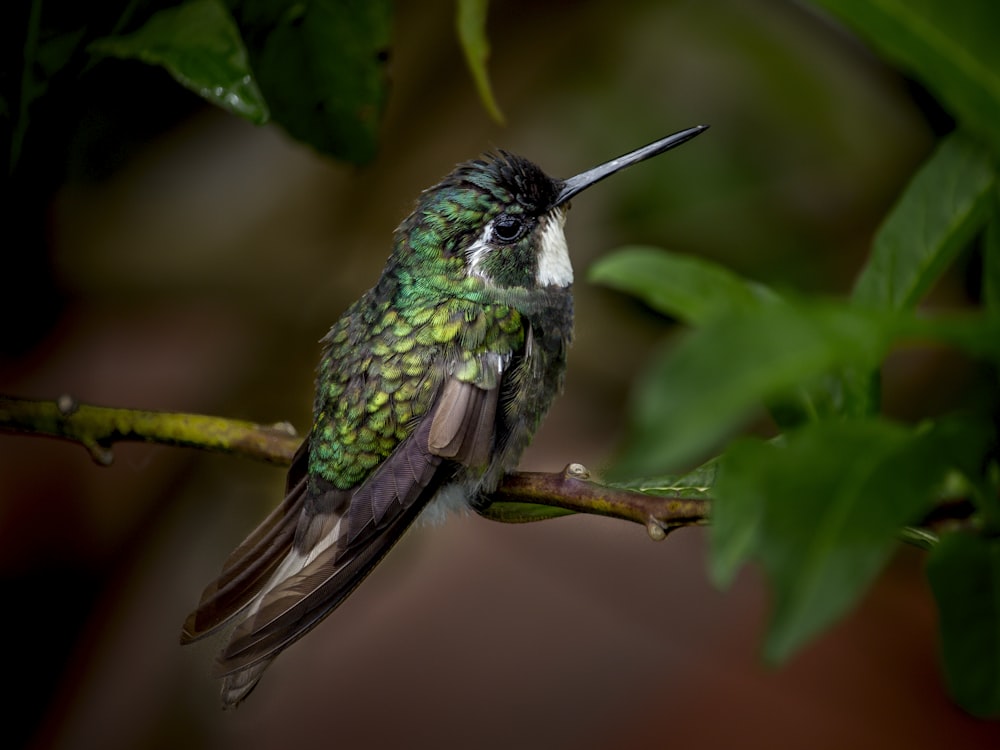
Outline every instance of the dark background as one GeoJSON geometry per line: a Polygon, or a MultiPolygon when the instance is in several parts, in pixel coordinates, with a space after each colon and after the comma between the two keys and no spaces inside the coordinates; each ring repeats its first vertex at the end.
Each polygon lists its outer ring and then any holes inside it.
{"type": "MultiPolygon", "coordinates": [[[[558,177],[572,174],[670,132],[705,122],[713,129],[678,151],[617,176],[575,200],[566,229],[577,271],[577,333],[566,388],[522,463],[523,468],[554,471],[575,460],[600,471],[623,433],[629,382],[673,328],[625,297],[587,284],[586,269],[596,258],[623,243],[649,243],[710,258],[777,287],[836,294],[848,290],[879,220],[946,124],[916,87],[887,69],[850,35],[795,2],[495,3],[490,16],[491,71],[508,126],[493,125],[478,102],[453,34],[452,4],[399,4],[391,66],[393,85],[377,162],[360,170],[323,159],[272,127],[258,128],[204,106],[161,72],[135,64],[106,62],[81,83],[65,180],[42,203],[45,247],[30,270],[5,273],[5,295],[32,290],[22,315],[7,318],[0,392],[50,399],[64,392],[96,404],[210,413],[308,428],[318,340],[343,309],[375,280],[390,250],[392,232],[418,194],[460,161],[497,146],[525,155],[558,177]]],[[[112,469],[98,468],[78,445],[0,435],[0,573],[4,585],[9,724],[17,744],[56,748],[473,747],[481,748],[994,747],[1000,740],[998,726],[970,719],[947,700],[938,663],[933,604],[922,574],[923,554],[905,548],[857,611],[778,671],[761,666],[757,653],[767,614],[767,591],[753,569],[723,594],[706,581],[706,531],[684,530],[655,545],[641,527],[599,518],[568,518],[530,526],[506,526],[471,517],[413,530],[343,608],[277,661],[246,705],[222,714],[209,671],[216,642],[180,649],[179,625],[230,550],[281,496],[282,471],[234,458],[160,447],[119,445],[112,469]]],[[[887,408],[899,417],[926,413],[963,383],[946,362],[925,353],[895,356],[887,367],[887,408]]],[[[965,304],[961,267],[931,295],[935,306],[965,304]]]]}

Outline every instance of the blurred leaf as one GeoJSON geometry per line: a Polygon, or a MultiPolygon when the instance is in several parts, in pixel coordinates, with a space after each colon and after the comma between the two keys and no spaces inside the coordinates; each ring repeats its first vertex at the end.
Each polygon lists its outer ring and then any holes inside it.
{"type": "Polygon", "coordinates": [[[992,215],[984,235],[983,260],[983,302],[988,312],[994,316],[1000,316],[1000,204],[995,200],[992,215]]]}
{"type": "Polygon", "coordinates": [[[719,584],[729,583],[738,565],[751,556],[761,560],[774,592],[774,606],[764,654],[769,661],[781,661],[844,613],[856,602],[892,554],[901,527],[920,518],[931,507],[934,488],[949,468],[935,432],[916,432],[877,419],[812,423],[788,435],[784,445],[745,441],[734,444],[722,459],[713,508],[712,575],[719,584]]]}
{"type": "Polygon", "coordinates": [[[703,259],[669,252],[659,248],[644,246],[627,246],[599,260],[591,267],[588,277],[591,282],[605,285],[639,298],[655,310],[695,325],[702,325],[723,313],[759,307],[763,301],[777,299],[775,293],[763,285],[748,281],[719,265],[703,259]]]}
{"type": "MultiPolygon", "coordinates": [[[[27,27],[20,62],[20,78],[18,92],[9,105],[5,104],[5,109],[9,109],[12,121],[9,150],[6,155],[7,173],[13,173],[19,159],[27,130],[29,126],[30,106],[34,100],[42,96],[46,89],[46,82],[38,79],[35,70],[38,52],[42,5],[41,0],[34,0],[30,6],[27,27]]],[[[0,81],[5,77],[0,74],[0,81]]]]}
{"type": "Polygon", "coordinates": [[[631,434],[615,471],[621,475],[646,476],[695,460],[744,422],[758,405],[788,399],[798,391],[809,394],[824,391],[823,377],[844,368],[872,372],[896,342],[941,342],[957,347],[974,356],[1000,361],[1000,318],[964,315],[923,318],[915,315],[862,308],[845,303],[785,302],[729,314],[685,335],[674,348],[656,359],[636,386],[631,407],[631,434]]]}
{"type": "Polygon", "coordinates": [[[761,494],[760,482],[751,479],[773,456],[774,447],[759,439],[743,438],[733,442],[719,459],[720,469],[713,493],[712,523],[709,530],[711,543],[709,570],[713,583],[720,588],[728,588],[739,570],[755,553],[758,547],[758,537],[767,500],[766,494],[761,494]],[[718,497],[724,498],[720,504],[718,497]]]}
{"type": "Polygon", "coordinates": [[[87,28],[79,28],[65,32],[58,32],[44,35],[39,41],[36,61],[45,77],[50,78],[60,73],[70,62],[73,56],[81,46],[86,34],[87,28]]]}
{"type": "MultiPolygon", "coordinates": [[[[628,246],[598,261],[590,270],[589,279],[638,297],[655,310],[695,325],[703,325],[720,316],[758,308],[762,305],[782,301],[768,286],[744,279],[719,265],[703,259],[669,252],[660,248],[641,246],[628,246]]],[[[843,381],[831,375],[809,385],[796,388],[767,404],[776,423],[783,428],[790,428],[817,418],[834,415],[868,413],[848,402],[849,395],[843,381]]]]}
{"type": "Polygon", "coordinates": [[[893,316],[831,304],[782,304],[726,315],[685,336],[674,349],[657,359],[636,386],[631,413],[633,432],[618,468],[623,474],[646,475],[684,464],[702,455],[745,420],[756,406],[782,397],[802,385],[811,385],[835,367],[853,364],[873,369],[888,349],[897,324],[893,316]]]}
{"type": "Polygon", "coordinates": [[[487,65],[490,54],[490,47],[486,31],[489,0],[458,0],[456,12],[456,30],[470,72],[474,80],[479,97],[490,115],[497,123],[504,123],[504,118],[494,96],[490,82],[487,65]]]}
{"type": "MultiPolygon", "coordinates": [[[[863,305],[896,310],[914,307],[980,227],[988,211],[997,178],[989,153],[970,138],[957,134],[944,140],[911,181],[876,235],[872,252],[854,287],[852,299],[863,305]]],[[[849,367],[836,376],[842,396],[842,413],[859,416],[876,414],[880,406],[880,376],[878,370],[849,367]]]]}
{"type": "Polygon", "coordinates": [[[1000,152],[1000,45],[996,45],[996,33],[1000,25],[1000,5],[990,0],[979,0],[956,3],[952,0],[818,0],[817,4],[827,8],[863,35],[882,55],[923,82],[961,122],[989,140],[995,151],[1000,152]]]}
{"type": "Polygon", "coordinates": [[[967,413],[954,413],[939,419],[934,428],[941,437],[942,450],[947,453],[948,459],[955,470],[949,494],[942,497],[970,496],[987,527],[1000,529],[1000,480],[996,473],[995,457],[997,453],[998,428],[994,421],[997,401],[995,395],[993,399],[983,399],[978,402],[976,411],[967,413]]]}
{"type": "Polygon", "coordinates": [[[1000,320],[992,316],[963,313],[955,314],[930,317],[922,317],[910,314],[902,315],[898,318],[897,339],[906,342],[941,342],[957,348],[974,358],[991,360],[1000,365],[1000,320]]]}
{"type": "Polygon", "coordinates": [[[391,3],[387,0],[302,0],[293,4],[280,0],[232,0],[232,13],[241,31],[258,84],[269,105],[272,118],[295,137],[322,152],[358,164],[370,161],[376,153],[378,129],[387,94],[386,64],[391,26],[391,3]]]}
{"type": "Polygon", "coordinates": [[[87,49],[99,56],[141,60],[146,63],[163,67],[181,84],[217,106],[259,124],[267,122],[269,115],[267,106],[252,75],[240,35],[222,0],[189,0],[181,4],[167,8],[152,15],[144,25],[132,33],[101,38],[91,43],[87,49]]]}
{"type": "Polygon", "coordinates": [[[871,256],[855,285],[852,299],[869,306],[902,309],[914,306],[984,223],[996,184],[996,173],[989,152],[970,138],[957,134],[945,139],[912,180],[876,235],[871,256]]]}
{"type": "Polygon", "coordinates": [[[981,716],[1000,717],[1000,539],[962,533],[946,535],[932,552],[928,561],[927,573],[938,607],[944,669],[949,690],[956,701],[971,713],[981,716]]]}

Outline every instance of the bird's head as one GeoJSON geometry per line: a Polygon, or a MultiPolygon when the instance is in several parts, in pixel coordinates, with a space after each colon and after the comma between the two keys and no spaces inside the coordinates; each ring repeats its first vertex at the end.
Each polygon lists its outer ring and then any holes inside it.
{"type": "Polygon", "coordinates": [[[703,132],[707,126],[698,126],[676,133],[568,179],[549,178],[533,161],[502,151],[458,166],[439,183],[423,192],[413,213],[397,229],[397,247],[401,247],[419,263],[443,264],[453,273],[468,279],[479,279],[489,286],[503,288],[568,287],[574,279],[563,229],[565,213],[571,198],[595,183],[631,165],[671,149],[703,132]]]}

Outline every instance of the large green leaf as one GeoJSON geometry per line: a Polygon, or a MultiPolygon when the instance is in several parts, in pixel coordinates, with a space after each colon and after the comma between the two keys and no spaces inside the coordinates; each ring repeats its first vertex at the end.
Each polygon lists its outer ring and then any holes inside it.
{"type": "MultiPolygon", "coordinates": [[[[763,305],[779,303],[781,299],[773,290],[762,284],[744,279],[726,268],[707,260],[646,246],[627,246],[598,261],[590,270],[588,277],[592,282],[602,284],[636,296],[655,310],[696,326],[704,325],[721,316],[757,309],[763,305]]],[[[842,411],[843,393],[840,381],[827,377],[812,388],[798,388],[780,399],[767,404],[776,422],[783,427],[792,427],[814,418],[842,411]]]]}
{"type": "Polygon", "coordinates": [[[759,548],[758,538],[767,502],[767,494],[755,478],[773,458],[776,447],[758,439],[742,438],[733,442],[722,455],[716,459],[720,467],[713,491],[712,524],[710,528],[711,550],[709,565],[710,576],[717,587],[727,588],[743,564],[750,560],[759,548]]]}
{"type": "Polygon", "coordinates": [[[996,42],[997,31],[1000,27],[1000,5],[993,0],[851,0],[818,0],[818,4],[827,8],[855,29],[884,56],[924,83],[934,94],[961,122],[989,140],[996,151],[1000,152],[1000,46],[996,42]]]}
{"type": "Polygon", "coordinates": [[[632,295],[642,300],[655,310],[695,325],[702,325],[726,312],[756,308],[764,301],[777,299],[775,293],[763,285],[743,279],[724,267],[703,259],[669,252],[659,248],[644,246],[626,246],[601,259],[591,267],[588,277],[591,282],[605,285],[632,295]]]}
{"type": "Polygon", "coordinates": [[[372,160],[376,151],[378,129],[387,93],[386,65],[391,25],[391,3],[387,0],[301,0],[292,4],[281,0],[232,0],[233,15],[245,41],[256,79],[270,106],[272,118],[296,138],[325,153],[357,164],[372,160]]]}
{"type": "Polygon", "coordinates": [[[486,30],[489,0],[458,0],[456,12],[456,30],[470,72],[474,80],[479,97],[492,118],[499,123],[503,123],[504,119],[491,87],[487,65],[490,54],[490,48],[486,30]]]}
{"type": "Polygon", "coordinates": [[[676,469],[704,455],[739,426],[762,404],[776,402],[803,389],[815,393],[825,377],[848,368],[872,372],[896,342],[944,342],[976,356],[1000,362],[1000,317],[967,315],[927,318],[833,302],[810,303],[786,301],[719,317],[700,329],[688,332],[675,347],[657,358],[637,384],[630,413],[632,429],[616,471],[625,476],[649,476],[676,469]]]}
{"type": "Polygon", "coordinates": [[[931,505],[933,491],[948,469],[947,457],[933,432],[917,432],[876,419],[813,423],[787,435],[784,444],[768,444],[747,440],[736,443],[723,456],[713,504],[712,573],[718,584],[728,583],[738,565],[751,556],[761,560],[775,595],[772,615],[764,656],[778,662],[847,611],[858,599],[885,564],[896,544],[900,527],[918,520],[931,505]]]}
{"type": "Polygon", "coordinates": [[[853,292],[853,299],[861,304],[892,309],[902,309],[914,306],[976,232],[982,228],[994,199],[997,181],[991,154],[973,139],[958,134],[947,138],[915,176],[877,233],[870,259],[858,279],[853,292]]]}
{"type": "Polygon", "coordinates": [[[706,454],[726,435],[741,425],[758,406],[783,398],[800,387],[812,385],[836,367],[851,364],[873,369],[888,349],[898,325],[894,317],[832,304],[807,305],[784,303],[727,315],[687,334],[674,348],[656,359],[636,386],[631,414],[632,431],[618,469],[624,474],[644,476],[678,468],[706,454]]]}
{"type": "Polygon", "coordinates": [[[87,48],[95,55],[127,59],[132,58],[163,67],[181,84],[216,105],[259,124],[268,121],[268,109],[251,72],[241,37],[222,0],[188,0],[183,3],[157,12],[142,26],[134,32],[95,40],[87,48]]]}
{"type": "Polygon", "coordinates": [[[1000,716],[1000,539],[960,533],[945,536],[933,551],[928,562],[928,576],[939,610],[940,633],[945,674],[950,692],[958,703],[971,713],[983,716],[1000,716]]]}

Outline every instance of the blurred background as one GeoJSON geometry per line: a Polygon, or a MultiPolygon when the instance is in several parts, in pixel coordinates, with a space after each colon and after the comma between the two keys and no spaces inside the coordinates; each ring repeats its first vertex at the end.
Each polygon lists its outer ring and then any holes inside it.
{"type": "MultiPolygon", "coordinates": [[[[526,469],[555,471],[576,460],[598,471],[609,462],[624,428],[630,381],[674,328],[635,302],[585,282],[588,265],[621,243],[646,243],[707,257],[776,287],[835,294],[848,290],[879,219],[948,123],[918,88],[885,67],[848,33],[803,5],[786,0],[532,3],[495,2],[489,24],[493,85],[509,124],[492,124],[477,99],[454,35],[452,3],[399,3],[391,62],[393,85],[376,163],[359,170],[320,157],[273,127],[258,128],[204,105],[157,69],[120,62],[103,63],[82,80],[76,103],[65,180],[37,184],[45,244],[4,278],[7,298],[23,300],[1,324],[0,393],[50,399],[65,393],[95,404],[208,413],[308,428],[319,339],[347,305],[375,281],[391,248],[392,231],[421,191],[461,161],[498,146],[532,158],[552,175],[568,176],[680,128],[709,122],[709,133],[668,156],[617,176],[575,200],[566,229],[577,271],[577,333],[565,389],[521,464],[526,469]]],[[[235,712],[221,713],[210,669],[217,641],[179,648],[180,624],[230,551],[282,495],[283,471],[239,459],[165,447],[119,445],[112,468],[98,468],[78,445],[0,434],[0,575],[8,597],[3,627],[9,655],[7,717],[16,745],[39,748],[262,748],[275,746],[545,748],[768,747],[997,747],[1000,727],[964,716],[946,697],[937,657],[934,611],[918,552],[904,548],[857,611],[778,671],[761,666],[758,645],[767,617],[767,588],[752,569],[724,594],[706,580],[706,531],[685,529],[656,544],[638,526],[587,516],[512,527],[471,517],[413,530],[342,609],[278,659],[248,702],[235,712]]],[[[918,417],[962,387],[961,375],[930,353],[893,358],[886,405],[899,416],[918,417]]],[[[934,305],[966,303],[961,267],[933,292],[934,305]]]]}

